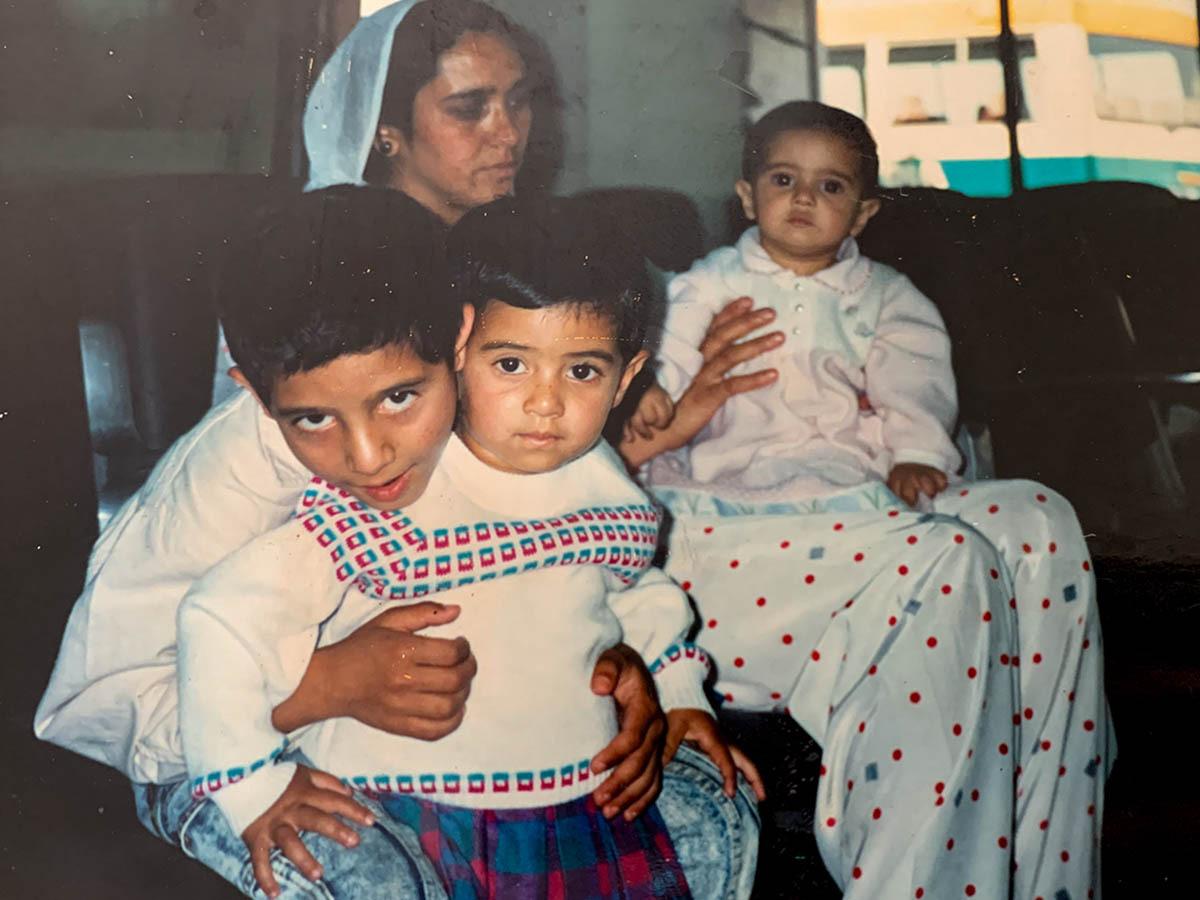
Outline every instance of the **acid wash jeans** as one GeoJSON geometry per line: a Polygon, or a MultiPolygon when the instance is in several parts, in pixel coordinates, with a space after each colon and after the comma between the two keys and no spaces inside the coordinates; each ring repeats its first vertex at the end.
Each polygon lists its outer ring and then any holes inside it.
{"type": "MultiPolygon", "coordinates": [[[[666,823],[693,896],[699,900],[745,900],[750,894],[756,869],[760,821],[753,794],[741,778],[734,799],[724,796],[720,772],[706,756],[684,743],[664,771],[663,788],[656,804],[666,823]]],[[[303,841],[325,872],[321,882],[311,882],[276,849],[272,854],[272,866],[281,890],[281,900],[447,900],[447,896],[414,831],[390,819],[371,798],[358,793],[355,799],[369,809],[377,820],[373,828],[358,828],[360,845],[350,850],[323,836],[304,832],[303,841]]],[[[248,849],[212,801],[192,799],[186,780],[163,785],[134,784],[137,817],[154,834],[211,869],[248,897],[265,898],[255,882],[248,849]]],[[[304,756],[295,754],[291,759],[305,764],[304,756]]]]}

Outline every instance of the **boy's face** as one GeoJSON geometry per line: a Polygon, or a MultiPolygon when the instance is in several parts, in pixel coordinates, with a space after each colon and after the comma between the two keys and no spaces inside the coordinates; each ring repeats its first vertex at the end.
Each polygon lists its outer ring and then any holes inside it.
{"type": "Polygon", "coordinates": [[[765,163],[753,183],[738,181],[736,188],[747,217],[758,222],[762,245],[776,262],[800,274],[812,274],[832,264],[843,240],[848,236],[857,236],[880,207],[877,199],[862,199],[863,188],[856,151],[842,138],[819,131],[793,130],[780,133],[770,142],[765,163]]]}
{"type": "MultiPolygon", "coordinates": [[[[456,404],[456,380],[449,362],[428,363],[407,347],[391,345],[372,352],[344,355],[319,368],[276,379],[269,413],[277,423],[289,448],[307,469],[374,508],[388,511],[406,506],[423,495],[453,427],[456,404]]],[[[459,351],[471,324],[468,317],[459,340],[459,351]]]]}
{"type": "Polygon", "coordinates": [[[460,437],[478,458],[499,471],[529,474],[551,471],[584,454],[596,444],[609,414],[647,358],[643,350],[623,365],[612,322],[584,307],[562,305],[547,309],[526,310],[492,300],[479,316],[467,346],[461,377],[460,437]]]}

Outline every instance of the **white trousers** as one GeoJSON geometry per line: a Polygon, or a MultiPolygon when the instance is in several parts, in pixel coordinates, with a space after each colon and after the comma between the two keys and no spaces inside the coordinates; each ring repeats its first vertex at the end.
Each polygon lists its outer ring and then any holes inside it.
{"type": "Polygon", "coordinates": [[[718,664],[718,689],[735,708],[786,710],[822,745],[823,767],[816,813],[817,840],[827,866],[848,898],[1008,898],[1056,900],[1099,892],[1098,841],[1104,776],[1111,759],[1093,583],[1082,535],[1069,503],[1029,481],[958,485],[936,503],[937,514],[904,511],[722,516],[688,513],[677,518],[669,538],[668,572],[688,588],[704,620],[699,639],[718,664]]]}

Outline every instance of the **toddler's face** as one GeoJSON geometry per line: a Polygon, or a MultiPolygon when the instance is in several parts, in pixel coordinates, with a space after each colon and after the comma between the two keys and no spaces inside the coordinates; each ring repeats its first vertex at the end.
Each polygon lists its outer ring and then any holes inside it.
{"type": "Polygon", "coordinates": [[[647,358],[644,350],[623,365],[612,322],[584,307],[562,305],[547,309],[526,310],[492,300],[479,315],[469,341],[461,374],[460,437],[478,458],[499,471],[528,474],[551,471],[584,454],[596,444],[609,414],[647,358]]]}
{"type": "Polygon", "coordinates": [[[449,362],[428,363],[410,349],[393,345],[368,353],[344,355],[316,369],[276,379],[270,411],[290,449],[311,472],[344,489],[365,504],[380,510],[399,509],[422,496],[453,428],[456,400],[455,375],[449,362]]]}
{"type": "Polygon", "coordinates": [[[843,240],[848,236],[857,236],[880,206],[877,199],[862,200],[862,187],[856,151],[841,138],[819,131],[794,130],[780,133],[769,145],[766,162],[752,184],[738,181],[737,190],[747,216],[758,223],[763,246],[776,262],[800,274],[812,274],[832,264],[843,240]]]}

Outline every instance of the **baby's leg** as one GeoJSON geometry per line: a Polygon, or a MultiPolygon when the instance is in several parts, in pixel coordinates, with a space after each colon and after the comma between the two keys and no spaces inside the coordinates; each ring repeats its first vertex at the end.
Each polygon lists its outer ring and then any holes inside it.
{"type": "Polygon", "coordinates": [[[1007,896],[1012,833],[1015,686],[1011,669],[998,663],[1002,654],[1012,654],[1013,631],[1000,564],[993,549],[976,533],[940,516],[871,513],[798,517],[755,517],[676,522],[669,571],[689,584],[706,624],[698,639],[717,660],[719,685],[729,703],[757,708],[785,707],[824,747],[824,766],[817,807],[817,839],[829,870],[850,898],[1007,896]]]}
{"type": "MultiPolygon", "coordinates": [[[[301,834],[306,846],[322,867],[325,875],[320,882],[311,882],[289,861],[277,852],[272,855],[272,867],[284,900],[330,900],[337,897],[352,897],[367,900],[393,900],[397,899],[446,900],[447,895],[436,872],[421,849],[416,833],[391,819],[371,801],[359,795],[356,799],[371,809],[378,823],[373,828],[357,828],[360,839],[358,847],[348,849],[323,836],[307,833],[301,834]]],[[[209,800],[195,802],[191,797],[186,780],[166,785],[135,785],[138,816],[149,830],[220,875],[247,896],[261,898],[265,896],[256,884],[247,847],[239,835],[235,835],[218,807],[209,800]]]]}
{"type": "Polygon", "coordinates": [[[1104,693],[1102,641],[1091,562],[1079,523],[1069,503],[1054,491],[1031,481],[996,481],[954,486],[936,501],[937,511],[956,515],[983,533],[1000,550],[1013,585],[1018,624],[1018,655],[1011,661],[1019,676],[1021,724],[1017,811],[1018,815],[1016,893],[1018,900],[1058,896],[1060,891],[1078,899],[1100,891],[1099,846],[1105,777],[1112,764],[1115,747],[1104,693]]]}

